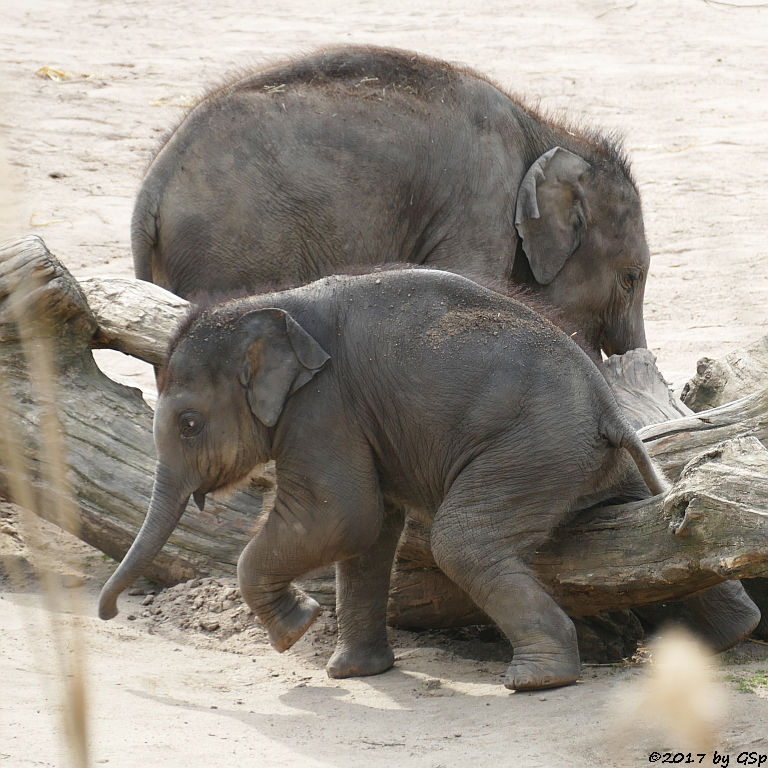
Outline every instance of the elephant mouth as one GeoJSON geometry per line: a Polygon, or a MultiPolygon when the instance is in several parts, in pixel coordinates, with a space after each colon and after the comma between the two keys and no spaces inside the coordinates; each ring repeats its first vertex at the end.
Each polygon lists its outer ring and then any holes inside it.
{"type": "MultiPolygon", "coordinates": [[[[215,503],[223,503],[230,499],[234,494],[250,485],[257,478],[261,481],[265,473],[266,462],[253,467],[243,475],[235,480],[204,490],[199,489],[192,494],[193,499],[200,510],[204,510],[206,498],[209,494],[215,503]]],[[[263,481],[259,483],[263,486],[263,481]]]]}
{"type": "Polygon", "coordinates": [[[604,351],[607,357],[626,354],[630,350],[647,347],[643,321],[641,316],[640,318],[629,319],[616,323],[606,323],[600,328],[599,337],[600,348],[604,351]]]}
{"type": "Polygon", "coordinates": [[[607,358],[616,355],[623,355],[630,349],[634,347],[627,343],[623,343],[617,339],[615,333],[611,333],[604,327],[600,332],[598,338],[598,348],[602,350],[607,358]]]}
{"type": "Polygon", "coordinates": [[[605,354],[606,357],[610,357],[614,355],[623,355],[627,350],[620,347],[614,344],[603,334],[601,334],[600,339],[599,346],[605,354]]]}

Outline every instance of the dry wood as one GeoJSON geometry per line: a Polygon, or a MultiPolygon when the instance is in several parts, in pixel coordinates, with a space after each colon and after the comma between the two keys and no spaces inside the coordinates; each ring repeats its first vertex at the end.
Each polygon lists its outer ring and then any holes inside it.
{"type": "Polygon", "coordinates": [[[621,355],[610,356],[603,364],[603,372],[625,414],[635,429],[691,415],[693,411],[672,394],[668,384],[664,379],[655,364],[655,357],[649,349],[636,349],[621,355]]]}
{"type": "Polygon", "coordinates": [[[695,412],[719,406],[763,389],[768,381],[768,334],[744,348],[730,353],[720,360],[704,357],[698,360],[696,375],[685,385],[681,399],[695,412]]]}
{"type": "MultiPolygon", "coordinates": [[[[100,373],[89,350],[94,343],[128,349],[155,363],[175,320],[165,323],[158,301],[159,289],[136,282],[100,301],[94,298],[103,282],[89,280],[88,293],[100,312],[96,320],[77,282],[47,251],[40,238],[30,237],[0,249],[0,365],[9,395],[2,400],[2,420],[16,431],[30,473],[40,497],[39,513],[55,521],[55,501],[43,478],[38,411],[47,405],[36,401],[35,380],[31,380],[9,300],[19,300],[36,316],[45,319],[58,373],[55,408],[67,444],[70,478],[79,505],[77,535],[115,558],[122,557],[135,536],[148,505],[155,465],[150,410],[135,390],[117,384],[100,373]],[[131,319],[131,332],[121,333],[121,321],[107,323],[105,316],[118,310],[131,319]],[[35,288],[26,284],[30,274],[41,280],[35,288]]],[[[695,452],[707,446],[709,453],[693,462],[666,498],[581,513],[535,558],[536,571],[569,612],[580,615],[689,594],[729,578],[758,575],[768,564],[768,467],[765,450],[755,439],[741,438],[713,450],[712,445],[724,435],[765,434],[766,402],[764,393],[749,400],[745,423],[726,407],[715,414],[700,414],[658,427],[651,444],[658,459],[674,471],[687,455],[687,441],[696,441],[695,452]],[[670,523],[681,535],[671,534],[670,523]]],[[[264,500],[254,487],[226,504],[211,505],[202,513],[191,504],[174,534],[148,574],[166,584],[196,574],[231,574],[264,500]]],[[[396,620],[429,602],[437,626],[446,607],[439,590],[431,588],[425,565],[428,551],[411,525],[411,539],[404,541],[395,571],[391,607],[396,620]],[[403,585],[410,580],[416,591],[403,585]]],[[[7,473],[0,466],[0,493],[9,496],[7,473]]],[[[165,297],[172,314],[184,309],[179,299],[165,297]]],[[[331,586],[320,581],[327,602],[331,586]]],[[[456,614],[459,608],[455,603],[447,613],[456,614]]]]}
{"type": "Polygon", "coordinates": [[[155,365],[163,364],[169,339],[180,322],[189,312],[189,302],[153,284],[133,279],[119,278],[89,278],[80,281],[80,286],[96,322],[98,331],[92,342],[92,346],[112,348],[155,365]]]}
{"type": "Polygon", "coordinates": [[[755,393],[713,409],[704,411],[671,421],[652,425],[639,430],[640,435],[646,444],[651,455],[670,480],[676,478],[686,463],[714,445],[726,440],[750,435],[759,439],[764,445],[768,444],[768,389],[763,389],[755,393]]]}

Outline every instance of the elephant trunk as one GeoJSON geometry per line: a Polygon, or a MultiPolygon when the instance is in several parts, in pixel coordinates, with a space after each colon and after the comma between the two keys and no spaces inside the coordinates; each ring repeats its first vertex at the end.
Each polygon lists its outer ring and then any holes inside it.
{"type": "Polygon", "coordinates": [[[605,326],[602,331],[600,339],[600,345],[607,356],[624,354],[629,350],[647,347],[642,308],[642,302],[638,308],[630,315],[623,317],[619,321],[605,326]]]}
{"type": "Polygon", "coordinates": [[[142,575],[165,544],[185,509],[189,496],[189,491],[180,491],[178,483],[166,467],[158,463],[149,508],[144,522],[137,536],[123,560],[101,590],[98,610],[100,619],[108,620],[117,615],[117,598],[121,592],[142,575]]]}

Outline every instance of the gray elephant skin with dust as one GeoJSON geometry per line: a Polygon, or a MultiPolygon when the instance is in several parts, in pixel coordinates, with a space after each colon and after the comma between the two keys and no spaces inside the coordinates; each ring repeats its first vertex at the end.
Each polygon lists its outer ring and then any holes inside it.
{"type": "Polygon", "coordinates": [[[275,649],[285,651],[304,633],[319,612],[318,603],[291,584],[294,579],[319,566],[337,563],[338,642],[326,668],[332,677],[371,675],[390,669],[395,659],[386,636],[385,616],[391,567],[403,520],[403,506],[431,526],[431,546],[436,562],[508,636],[515,651],[505,682],[512,689],[536,689],[575,682],[581,667],[573,624],[526,566],[529,556],[572,511],[609,499],[637,499],[664,491],[664,484],[597,367],[569,337],[522,302],[441,270],[409,269],[327,278],[292,290],[236,300],[195,311],[172,343],[153,422],[158,461],[150,509],[135,542],[100,594],[99,615],[107,620],[117,613],[117,598],[146,568],[172,532],[192,495],[201,506],[207,493],[239,486],[257,466],[274,458],[278,485],[273,507],[260,517],[256,532],[239,558],[238,577],[243,598],[264,624],[275,649]]]}
{"type": "Polygon", "coordinates": [[[168,137],[150,165],[137,197],[131,226],[135,275],[190,299],[202,293],[229,296],[303,284],[323,276],[391,262],[420,264],[455,272],[492,287],[527,286],[560,310],[564,321],[596,358],[601,348],[609,355],[647,346],[643,320],[643,296],[650,261],[638,191],[619,143],[594,131],[550,121],[479,74],[409,52],[374,48],[337,48],[255,72],[207,95],[168,137]]]}

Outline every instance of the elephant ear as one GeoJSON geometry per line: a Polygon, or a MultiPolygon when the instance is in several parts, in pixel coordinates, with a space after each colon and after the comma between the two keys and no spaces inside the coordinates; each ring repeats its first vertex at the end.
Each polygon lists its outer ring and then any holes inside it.
{"type": "Polygon", "coordinates": [[[268,428],[275,425],[283,409],[286,399],[311,380],[323,367],[330,358],[318,343],[285,311],[273,307],[248,313],[241,322],[246,335],[247,345],[239,373],[239,381],[246,389],[249,406],[252,414],[268,428]]]}
{"type": "Polygon", "coordinates": [[[582,235],[586,228],[586,218],[580,179],[590,165],[580,156],[560,147],[555,147],[539,157],[528,170],[521,183],[517,196],[515,224],[534,277],[539,284],[547,284],[551,282],[580,243],[582,235]]]}

